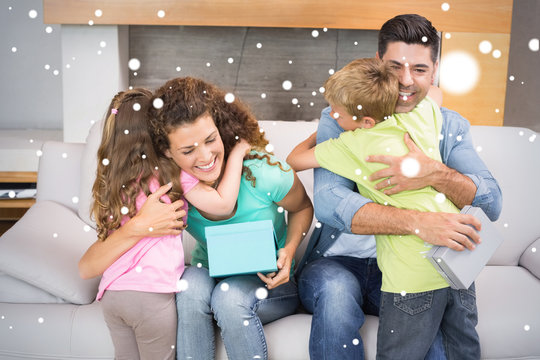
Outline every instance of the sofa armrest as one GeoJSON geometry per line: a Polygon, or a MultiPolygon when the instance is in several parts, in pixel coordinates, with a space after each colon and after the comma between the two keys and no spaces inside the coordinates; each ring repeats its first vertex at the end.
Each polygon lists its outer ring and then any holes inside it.
{"type": "Polygon", "coordinates": [[[59,203],[76,212],[78,207],[81,156],[84,148],[84,144],[58,142],[56,141],[49,141],[44,143],[42,150],[42,155],[39,162],[36,199],[38,202],[49,200],[59,203]]]}
{"type": "Polygon", "coordinates": [[[524,252],[521,257],[519,261],[519,265],[525,268],[531,272],[535,276],[540,280],[540,239],[535,240],[524,252]]]}

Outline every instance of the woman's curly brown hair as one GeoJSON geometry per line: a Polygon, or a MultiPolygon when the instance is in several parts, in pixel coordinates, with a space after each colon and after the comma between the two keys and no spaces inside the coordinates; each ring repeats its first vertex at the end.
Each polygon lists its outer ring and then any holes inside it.
{"type": "MultiPolygon", "coordinates": [[[[94,200],[91,211],[97,225],[98,240],[105,240],[110,232],[119,228],[124,214],[132,218],[136,213],[136,198],[142,189],[146,195],[150,195],[149,183],[152,178],[157,176],[158,180],[161,184],[171,181],[159,175],[161,165],[152,143],[147,113],[152,93],[145,89],[134,89],[127,91],[119,92],[111,101],[103,127],[101,143],[97,153],[98,160],[96,178],[92,190],[94,200]],[[127,208],[127,213],[122,213],[123,206],[127,208]]],[[[173,201],[178,199],[170,196],[173,201]]]]}
{"type": "MultiPolygon", "coordinates": [[[[281,169],[285,170],[279,162],[272,163],[265,148],[268,142],[260,128],[256,119],[247,106],[236,98],[231,102],[226,101],[225,92],[217,87],[202,80],[190,77],[172,79],[167,82],[154,93],[153,100],[158,98],[162,100],[164,105],[160,108],[150,107],[149,114],[152,130],[154,135],[153,139],[157,150],[164,158],[166,150],[170,147],[168,135],[180,126],[192,124],[200,117],[205,114],[209,114],[213,119],[223,141],[225,161],[238,139],[242,138],[251,144],[253,150],[264,154],[249,154],[244,159],[265,159],[269,165],[278,165],[281,169]]],[[[256,180],[248,167],[244,166],[243,173],[247,179],[255,186],[256,180]]]]}

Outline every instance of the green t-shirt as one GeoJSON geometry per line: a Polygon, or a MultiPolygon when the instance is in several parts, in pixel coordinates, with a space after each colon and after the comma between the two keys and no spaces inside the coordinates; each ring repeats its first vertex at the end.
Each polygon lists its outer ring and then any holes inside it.
{"type": "MultiPolygon", "coordinates": [[[[426,155],[435,160],[441,161],[439,149],[439,136],[443,119],[439,108],[432,99],[426,98],[409,113],[397,113],[370,129],[359,129],[342,133],[339,138],[329,140],[316,146],[315,155],[320,166],[357,183],[358,189],[361,194],[377,203],[407,209],[436,212],[459,213],[458,208],[451,202],[430,186],[417,190],[405,191],[389,196],[374,188],[377,182],[369,181],[369,176],[376,171],[388,167],[384,164],[365,162],[366,157],[370,155],[383,154],[402,156],[410,152],[403,140],[407,131],[416,144],[426,155]]],[[[376,235],[378,264],[383,274],[382,291],[397,293],[415,293],[443,288],[449,285],[428,260],[425,255],[432,246],[415,235],[376,235]]]]}
{"type": "MultiPolygon", "coordinates": [[[[205,227],[252,221],[267,220],[272,220],[278,243],[278,248],[284,247],[286,240],[287,232],[284,211],[278,209],[276,202],[281,201],[288,193],[294,183],[294,174],[286,162],[280,162],[285,171],[281,170],[279,165],[269,165],[265,159],[252,159],[244,161],[244,165],[248,167],[256,179],[256,187],[242,175],[238,197],[236,213],[230,219],[219,221],[212,221],[203,217],[194,206],[190,206],[188,211],[187,230],[197,241],[192,254],[192,265],[200,264],[208,268],[208,255],[205,234],[205,227]]],[[[269,154],[271,163],[279,161],[273,156],[269,154]]]]}

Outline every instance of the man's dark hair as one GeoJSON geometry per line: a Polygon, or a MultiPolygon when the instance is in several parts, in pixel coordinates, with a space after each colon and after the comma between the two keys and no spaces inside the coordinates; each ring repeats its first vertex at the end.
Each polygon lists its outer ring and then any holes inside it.
{"type": "Polygon", "coordinates": [[[399,15],[391,19],[384,23],[380,30],[378,38],[378,54],[381,59],[387,50],[388,43],[397,42],[403,42],[407,44],[418,44],[431,48],[431,58],[434,64],[438,59],[440,38],[437,31],[430,21],[424,17],[416,14],[399,15]]]}

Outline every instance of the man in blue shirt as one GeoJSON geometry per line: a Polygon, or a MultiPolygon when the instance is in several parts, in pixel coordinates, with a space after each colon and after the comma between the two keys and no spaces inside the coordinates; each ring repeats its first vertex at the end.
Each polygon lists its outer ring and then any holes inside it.
{"type": "MultiPolygon", "coordinates": [[[[478,224],[477,220],[468,215],[420,212],[376,204],[357,193],[354,183],[319,167],[314,173],[314,197],[316,218],[322,223],[313,234],[297,271],[301,301],[306,309],[313,314],[310,339],[310,359],[364,359],[364,348],[358,331],[365,321],[365,314],[379,315],[381,274],[377,266],[374,234],[415,234],[429,244],[446,246],[457,250],[472,249],[479,236],[468,224],[478,224]]],[[[377,187],[389,194],[431,186],[448,198],[459,208],[467,205],[480,206],[492,221],[497,219],[501,211],[502,197],[499,186],[477,154],[472,144],[468,121],[455,112],[442,107],[443,123],[441,132],[440,151],[443,163],[436,162],[423,154],[408,137],[404,139],[410,150],[407,156],[372,155],[368,160],[385,164],[389,166],[371,175],[371,180],[381,180],[377,187]],[[420,171],[414,178],[402,175],[401,164],[406,157],[418,160],[420,171]]],[[[413,109],[426,95],[434,79],[438,65],[439,39],[436,30],[428,20],[418,15],[400,15],[386,22],[380,30],[377,56],[386,62],[390,62],[399,75],[400,89],[396,112],[407,112],[413,109]]],[[[317,134],[317,143],[337,137],[343,130],[332,116],[330,107],[322,111],[317,134]]],[[[450,336],[439,331],[436,339],[420,339],[433,344],[427,353],[421,350],[427,359],[445,358],[441,336],[450,336]]],[[[479,357],[478,337],[475,332],[470,337],[471,358],[479,357]]],[[[470,317],[473,324],[477,321],[475,308],[470,317]]],[[[474,297],[474,284],[467,294],[474,297]]],[[[412,345],[419,348],[426,344],[412,345]]]]}

